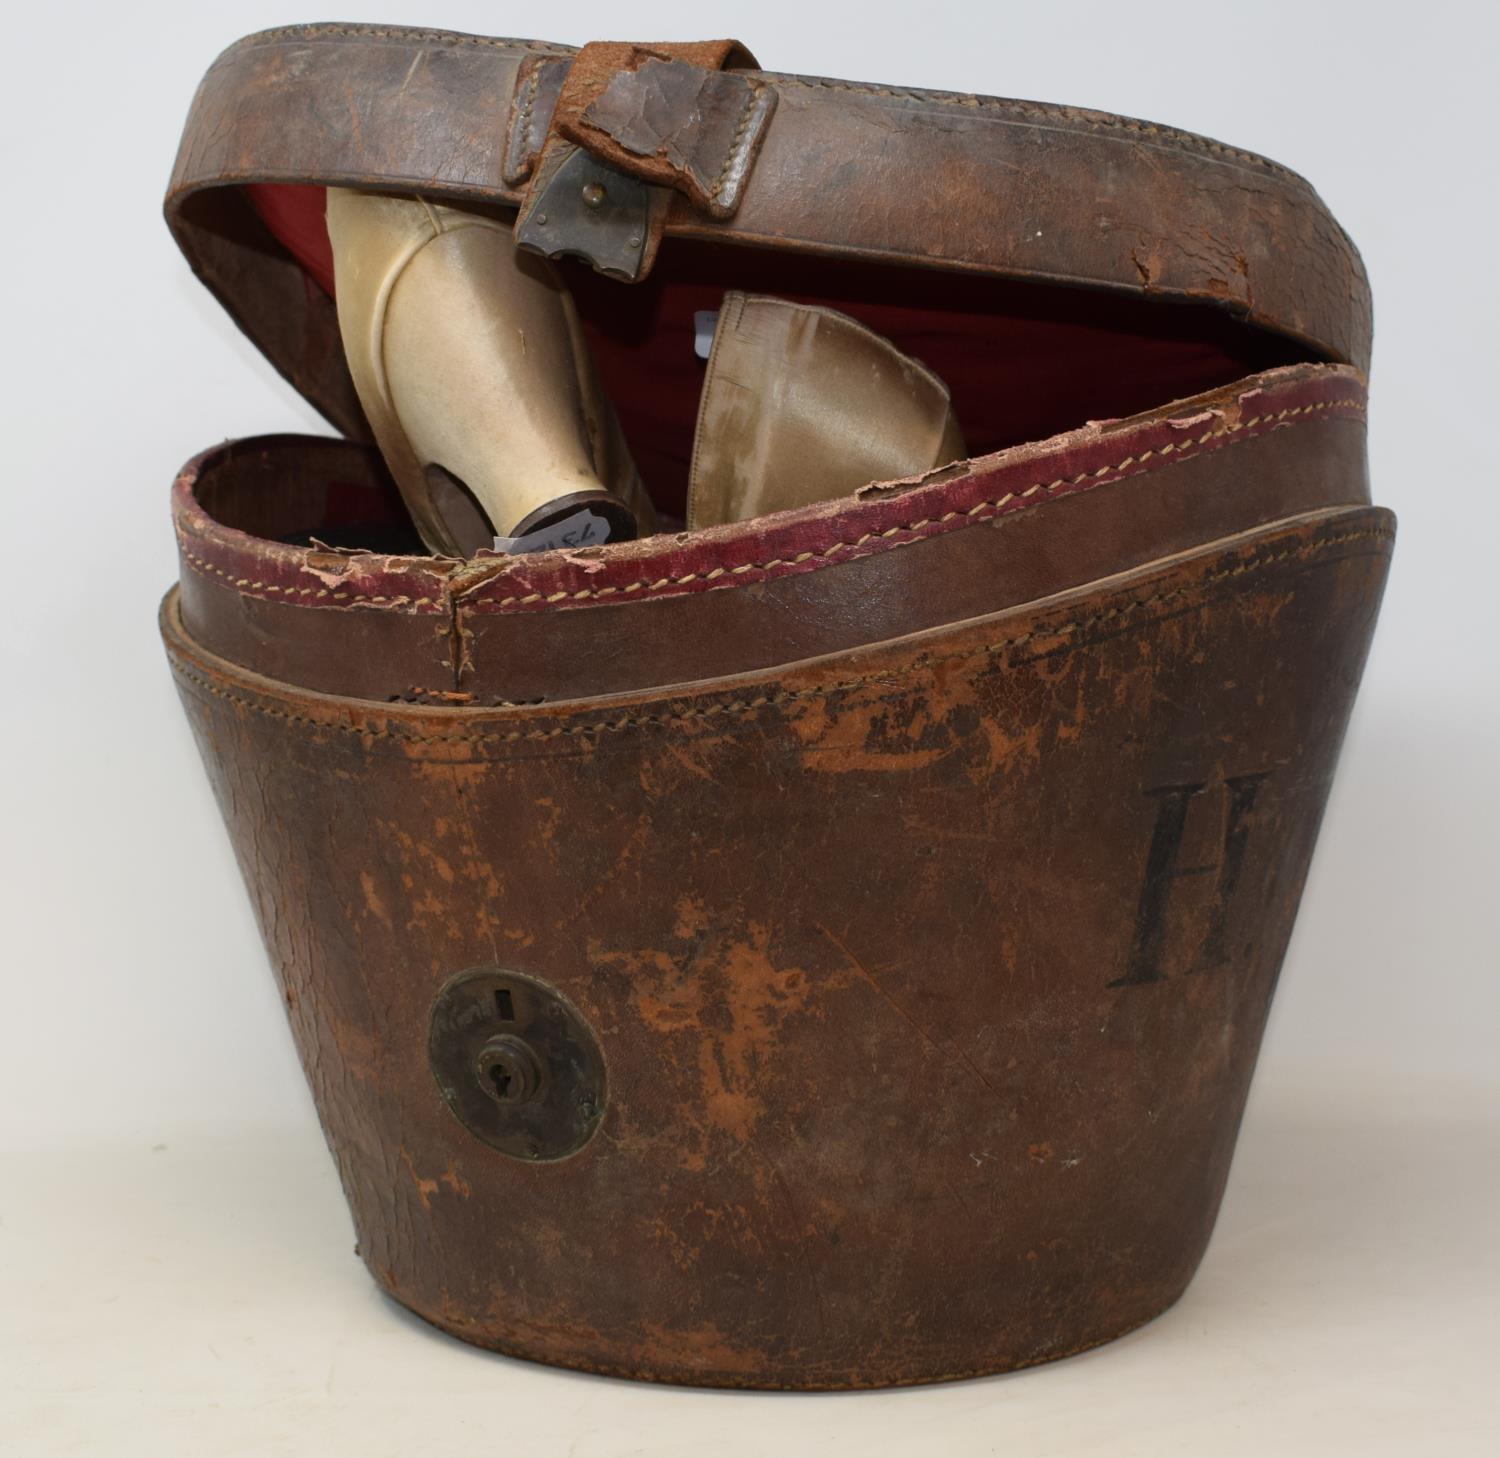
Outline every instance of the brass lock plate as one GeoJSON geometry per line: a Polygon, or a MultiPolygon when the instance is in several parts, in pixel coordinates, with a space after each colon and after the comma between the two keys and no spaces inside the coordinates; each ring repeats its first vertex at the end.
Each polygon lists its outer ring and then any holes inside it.
{"type": "Polygon", "coordinates": [[[429,1022],[428,1058],[439,1092],[452,1113],[475,1136],[506,1155],[528,1161],[559,1160],[577,1152],[591,1139],[603,1116],[606,1090],[603,1058],[594,1035],[580,1014],[555,991],[535,978],[493,967],[463,971],[445,983],[434,1001],[429,1022]]]}

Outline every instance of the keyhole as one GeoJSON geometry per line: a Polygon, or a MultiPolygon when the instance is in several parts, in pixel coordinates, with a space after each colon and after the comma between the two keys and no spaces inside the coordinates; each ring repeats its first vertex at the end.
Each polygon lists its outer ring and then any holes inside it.
{"type": "Polygon", "coordinates": [[[594,1032],[556,990],[524,973],[498,968],[476,968],[450,978],[433,1002],[428,1029],[428,1059],[435,1086],[433,1092],[471,1135],[502,1156],[541,1163],[562,1159],[587,1143],[601,1124],[607,1104],[605,1067],[594,1032]]]}
{"type": "Polygon", "coordinates": [[[499,1104],[514,1105],[531,1102],[541,1092],[544,1080],[542,1064],[533,1048],[523,1040],[507,1032],[491,1038],[479,1052],[475,1071],[485,1092],[499,1104]]]}

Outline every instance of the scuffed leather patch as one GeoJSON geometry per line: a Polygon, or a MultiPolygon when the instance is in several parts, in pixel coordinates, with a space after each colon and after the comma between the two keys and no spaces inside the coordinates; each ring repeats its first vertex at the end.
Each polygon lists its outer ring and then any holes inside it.
{"type": "Polygon", "coordinates": [[[681,190],[699,207],[718,217],[730,216],[738,206],[749,167],[775,106],[775,90],[741,73],[708,70],[682,61],[652,58],[635,70],[616,71],[603,92],[582,111],[580,128],[591,135],[580,139],[594,151],[603,138],[629,156],[628,169],[654,182],[681,190]]]}

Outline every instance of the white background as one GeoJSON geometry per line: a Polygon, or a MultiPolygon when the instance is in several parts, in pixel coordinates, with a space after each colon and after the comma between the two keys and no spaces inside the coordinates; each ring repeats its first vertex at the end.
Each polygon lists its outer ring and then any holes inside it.
{"type": "Polygon", "coordinates": [[[877,4],[515,5],[347,0],[343,16],[237,3],[29,7],[5,39],[3,272],[4,532],[0,1026],[0,1452],[388,1454],[467,1450],[594,1455],[637,1453],[1495,1453],[1500,1442],[1494,1393],[1500,1010],[1497,610],[1495,99],[1500,38],[1491,5],[877,4]],[[219,49],[249,30],[333,17],[582,41],[739,36],[772,69],[1075,103],[1171,123],[1270,155],[1309,176],[1362,249],[1375,287],[1377,334],[1370,437],[1375,498],[1399,512],[1402,533],[1380,629],[1287,965],[1223,1218],[1201,1275],[1176,1311],[1115,1347],[1034,1373],[919,1392],[819,1399],[684,1393],[551,1372],[471,1351],[407,1319],[364,1277],[237,874],[155,638],[154,609],[176,571],[166,492],[181,461],[225,435],[324,428],[193,282],[160,220],[160,201],[192,89],[219,49]]]}

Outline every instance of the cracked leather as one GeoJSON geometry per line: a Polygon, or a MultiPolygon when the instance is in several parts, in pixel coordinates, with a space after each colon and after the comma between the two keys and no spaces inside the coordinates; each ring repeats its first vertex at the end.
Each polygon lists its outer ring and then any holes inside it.
{"type": "Polygon", "coordinates": [[[894,643],[721,683],[554,708],[479,710],[327,698],[216,659],[184,632],[173,593],[162,618],[182,697],[239,854],[370,1270],[400,1302],[467,1341],[596,1372],[737,1387],[860,1387],[973,1375],[1061,1357],[1140,1325],[1178,1297],[1201,1257],[1226,1180],[1238,1121],[1385,576],[1389,516],[1354,506],[1302,515],[1066,595],[894,643]],[[430,1002],[456,970],[494,965],[546,980],[600,1033],[611,1089],[598,1135],[574,1157],[537,1169],[500,1156],[456,1122],[436,1091],[425,1057],[430,1002]],[[1149,848],[1185,785],[1180,862],[1216,869],[1161,885],[1155,979],[1130,986],[1149,848]],[[1229,889],[1222,871],[1232,785],[1258,784],[1229,889]]]}
{"type": "MultiPolygon", "coordinates": [[[[1162,126],[1075,107],[749,71],[776,93],[777,107],[733,218],[714,219],[681,197],[664,219],[665,238],[703,238],[773,250],[856,254],[862,258],[1101,288],[1201,303],[1307,344],[1319,356],[1367,368],[1371,333],[1369,288],[1360,256],[1311,187],[1295,173],[1244,150],[1162,126]]],[[[505,180],[508,132],[496,106],[524,106],[525,65],[568,64],[576,53],[566,47],[391,27],[314,24],[261,33],[234,44],[215,62],[194,96],[167,195],[167,222],[197,274],[283,374],[346,435],[370,438],[341,352],[335,308],[270,236],[242,194],[241,183],[319,181],[333,186],[414,188],[442,202],[517,205],[525,185],[505,180]]],[[[533,127],[546,107],[545,86],[532,107],[533,127]]]]}
{"type": "MultiPolygon", "coordinates": [[[[1147,123],[1071,108],[739,70],[777,100],[732,217],[716,218],[673,189],[661,253],[704,240],[792,264],[811,255],[1025,282],[1223,312],[1289,352],[1127,413],[809,507],[593,551],[459,561],[410,553],[340,354],[333,303],[245,197],[242,184],[372,187],[510,215],[548,135],[576,54],[566,47],[375,26],[323,25],[263,32],[224,53],[195,97],[167,202],[169,223],[194,268],[266,354],[350,439],[266,438],[215,445],[180,473],[172,496],[181,570],[159,619],[180,694],[236,851],[371,1275],[396,1299],[450,1334],[505,1352],[612,1375],[733,1387],[862,1388],[980,1375],[1061,1357],[1118,1336],[1164,1311],[1190,1281],[1214,1226],[1254,1065],[1380,603],[1394,522],[1369,500],[1364,421],[1370,298],[1358,255],[1306,182],[1251,153],[1147,123]],[[428,1060],[433,1010],[455,978],[478,968],[540,986],[596,1042],[602,1069],[584,1143],[567,1157],[531,1164],[481,1140],[453,1115],[428,1060]]],[[[616,65],[588,101],[612,145],[655,145],[701,187],[722,144],[728,102],[692,138],[675,121],[638,132],[650,87],[687,85],[640,67],[607,103],[616,65]]]]}
{"type": "Polygon", "coordinates": [[[648,55],[635,67],[615,71],[602,91],[582,109],[573,122],[559,125],[563,134],[623,170],[682,192],[692,203],[717,217],[732,215],[754,153],[769,117],[770,105],[761,106],[762,97],[775,97],[765,86],[738,74],[706,70],[681,60],[648,55]]]}

